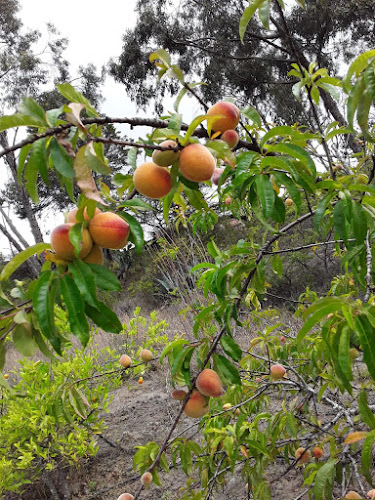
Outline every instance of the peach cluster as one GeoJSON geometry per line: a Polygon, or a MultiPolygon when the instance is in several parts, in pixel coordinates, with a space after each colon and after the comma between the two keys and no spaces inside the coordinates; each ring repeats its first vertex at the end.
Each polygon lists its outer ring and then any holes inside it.
{"type": "MultiPolygon", "coordinates": [[[[219,376],[214,370],[208,369],[204,369],[198,376],[196,382],[196,389],[193,390],[184,408],[184,411],[186,415],[192,418],[200,418],[209,412],[209,397],[219,397],[223,395],[225,391],[224,390],[219,376]]],[[[177,389],[171,392],[172,398],[178,400],[183,401],[186,397],[188,393],[182,389],[177,389]]]]}
{"type": "MultiPolygon", "coordinates": [[[[209,150],[204,145],[197,143],[190,143],[178,151],[178,144],[174,141],[169,139],[160,143],[161,147],[171,149],[161,150],[155,150],[152,155],[152,161],[141,164],[137,167],[133,177],[134,187],[140,193],[152,199],[159,199],[167,195],[172,187],[171,175],[168,167],[177,162],[181,174],[188,180],[194,182],[209,181],[215,172],[216,160],[209,150]]],[[[237,145],[239,138],[237,133],[234,129],[240,120],[240,110],[231,102],[219,101],[208,110],[207,115],[216,118],[212,126],[213,131],[221,132],[220,140],[226,142],[231,149],[237,145]]]]}
{"type": "MultiPolygon", "coordinates": [[[[116,214],[109,212],[102,212],[97,208],[91,220],[85,207],[83,215],[85,221],[87,221],[87,228],[82,229],[82,236],[81,249],[77,257],[85,262],[102,265],[104,261],[102,248],[115,249],[121,249],[126,245],[129,233],[129,226],[123,218],[116,214]]],[[[76,218],[78,209],[74,208],[67,216],[67,222],[54,228],[51,234],[51,245],[57,259],[65,261],[73,261],[76,257],[74,248],[69,238],[69,230],[78,222],[76,218]]]]}

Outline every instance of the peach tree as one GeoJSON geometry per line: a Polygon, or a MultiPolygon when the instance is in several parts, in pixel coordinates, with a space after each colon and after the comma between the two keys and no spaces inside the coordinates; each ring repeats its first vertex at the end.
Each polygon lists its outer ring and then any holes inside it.
{"type": "MultiPolygon", "coordinates": [[[[292,91],[316,122],[311,130],[299,124],[269,126],[252,106],[238,109],[235,98],[208,106],[199,95],[199,84],[187,82],[182,71],[162,48],[148,58],[159,70],[158,78],[176,79],[182,85],[171,113],[158,119],[101,117],[88,101],[68,83],[57,85],[67,104],[57,109],[45,110],[31,98],[23,98],[16,114],[0,117],[0,131],[26,126],[32,133],[0,154],[18,150],[18,174],[34,203],[38,203],[38,183],[48,183],[49,171],[54,170],[77,207],[69,222],[61,225],[50,243],[40,243],[21,252],[4,267],[0,279],[5,283],[20,264],[36,254],[44,263],[39,277],[10,297],[1,293],[1,359],[4,364],[6,339],[11,336],[16,347],[26,356],[37,346],[45,354],[62,354],[66,339],[55,323],[56,308],[66,311],[71,331],[85,346],[90,339],[90,322],[106,331],[120,333],[122,326],[115,313],[99,298],[98,290],[113,291],[121,289],[117,278],[102,265],[100,247],[120,248],[130,243],[140,253],[145,241],[138,215],[140,211],[154,210],[148,199],[160,200],[157,207],[163,214],[165,224],[192,225],[196,232],[214,226],[218,218],[210,200],[217,195],[219,211],[261,222],[264,235],[262,244],[242,239],[224,250],[213,240],[206,246],[211,259],[192,268],[202,292],[201,304],[195,307],[192,333],[196,339],[176,338],[160,353],[160,361],[169,360],[174,398],[181,401],[172,425],[161,443],[151,442],[136,449],[133,466],[140,473],[141,483],[127,498],[141,498],[145,489],[161,483],[160,472],[179,466],[188,477],[183,499],[211,499],[215,488],[224,488],[228,475],[240,475],[248,498],[271,499],[273,484],[296,467],[303,467],[303,477],[297,499],[309,494],[317,499],[363,498],[373,484],[371,469],[375,427],[373,392],[375,375],[374,236],[375,204],[373,134],[370,114],[375,98],[375,49],[354,59],[343,79],[336,78],[315,63],[307,64],[289,36],[295,59],[289,74],[295,81],[292,91]],[[260,302],[267,292],[266,269],[283,275],[283,255],[321,247],[334,248],[342,269],[323,298],[309,289],[301,296],[297,313],[303,322],[296,336],[276,321],[273,311],[261,311],[260,302]],[[128,173],[113,175],[115,189],[102,181],[100,175],[112,175],[104,150],[106,143],[128,149],[128,173]],[[102,125],[112,123],[150,127],[144,140],[126,141],[102,137],[102,125]],[[303,234],[310,220],[314,228],[314,242],[285,249],[282,242],[297,226],[303,234]],[[199,101],[203,112],[186,125],[179,111],[182,99],[189,93],[199,101]],[[178,435],[175,430],[183,414],[195,419],[201,431],[198,440],[178,435]],[[324,113],[322,100],[330,98],[346,108],[346,122],[331,121],[324,113]],[[236,330],[258,323],[264,325],[245,351],[236,340],[236,330]],[[341,162],[341,153],[354,143],[361,147],[341,162]],[[270,481],[266,474],[276,463],[279,474],[270,481]],[[73,183],[81,190],[78,199],[74,200],[73,183]],[[138,154],[147,157],[138,162],[138,154]]],[[[251,18],[257,14],[266,31],[273,14],[288,35],[283,1],[253,0],[238,21],[241,41],[251,18]]],[[[11,390],[4,377],[0,379],[3,390],[11,390]]]]}

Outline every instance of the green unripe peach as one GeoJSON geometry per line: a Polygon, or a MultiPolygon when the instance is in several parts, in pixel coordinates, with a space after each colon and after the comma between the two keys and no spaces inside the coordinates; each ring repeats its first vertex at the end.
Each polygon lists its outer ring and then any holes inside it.
{"type": "MultiPolygon", "coordinates": [[[[180,154],[180,150],[176,152],[172,150],[161,151],[163,150],[154,150],[152,157],[153,162],[157,165],[163,167],[167,167],[171,165],[178,160],[180,154]]],[[[177,143],[172,140],[167,140],[160,143],[160,147],[176,147],[177,143]]]]}

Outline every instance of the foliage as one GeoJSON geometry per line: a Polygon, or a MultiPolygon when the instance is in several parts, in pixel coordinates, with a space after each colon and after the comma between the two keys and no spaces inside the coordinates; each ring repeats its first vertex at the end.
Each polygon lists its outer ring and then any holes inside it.
{"type": "Polygon", "coordinates": [[[112,368],[113,364],[114,352],[107,348],[101,351],[93,350],[91,354],[77,350],[70,354],[66,353],[64,361],[52,363],[37,361],[22,361],[19,370],[14,370],[12,375],[15,381],[11,392],[1,387],[0,450],[0,494],[7,491],[20,492],[24,486],[36,480],[43,470],[50,471],[58,467],[77,464],[81,458],[95,455],[98,449],[96,437],[105,427],[103,413],[107,408],[110,400],[109,390],[117,387],[120,382],[119,375],[97,379],[90,378],[112,368]],[[104,367],[99,360],[100,355],[108,360],[104,367]]]}
{"type": "MultiPolygon", "coordinates": [[[[164,333],[165,325],[153,312],[148,323],[138,310],[125,331],[128,352],[135,351],[134,339],[143,327],[147,332],[146,347],[165,346],[159,358],[169,362],[172,385],[188,387],[180,408],[162,443],[151,442],[139,448],[134,457],[135,470],[151,472],[155,483],[160,484],[159,472],[169,470],[166,452],[170,452],[173,467],[179,465],[189,478],[185,498],[210,499],[214,489],[224,485],[226,475],[239,471],[253,498],[264,500],[272,497],[272,481],[268,480],[268,470],[277,462],[280,478],[302,462],[295,453],[302,446],[308,451],[319,444],[328,461],[311,460],[303,470],[305,491],[322,500],[345,495],[353,481],[365,496],[364,480],[373,485],[370,468],[375,426],[371,393],[375,379],[374,241],[375,237],[374,132],[370,119],[374,103],[373,78],[374,51],[355,56],[344,79],[331,76],[329,69],[307,61],[289,27],[282,1],[255,0],[236,20],[245,45],[250,24],[257,15],[266,31],[275,15],[283,27],[283,36],[294,62],[289,74],[297,79],[292,94],[307,110],[311,119],[310,128],[300,124],[268,126],[254,108],[242,110],[241,140],[234,152],[211,131],[217,117],[206,114],[207,106],[186,79],[183,64],[175,64],[169,52],[161,48],[149,55],[149,62],[158,67],[159,79],[180,89],[173,111],[157,120],[120,119],[133,126],[148,124],[153,130],[138,142],[103,138],[102,125],[112,119],[100,116],[91,102],[68,83],[58,85],[59,92],[70,102],[60,109],[45,111],[33,98],[23,98],[16,114],[0,117],[0,131],[22,126],[31,127],[35,134],[14,148],[21,148],[18,172],[25,174],[28,195],[38,202],[38,175],[45,183],[47,171],[55,171],[73,199],[73,181],[80,189],[78,220],[68,234],[78,256],[83,230],[90,224],[83,217],[85,206],[90,216],[97,207],[118,212],[129,224],[132,244],[139,253],[145,243],[138,213],[152,208],[135,190],[131,176],[117,176],[115,196],[105,182],[97,185],[93,176],[111,175],[102,144],[130,145],[129,164],[136,169],[136,150],[167,150],[159,144],[166,139],[175,140],[177,151],[204,138],[207,151],[223,169],[215,191],[209,178],[203,186],[182,176],[177,160],[164,174],[171,180],[171,191],[156,205],[166,227],[172,220],[181,229],[190,220],[195,235],[210,230],[217,221],[211,205],[217,202],[220,211],[230,212],[234,218],[255,221],[263,227],[260,240],[242,237],[224,249],[212,238],[191,271],[201,296],[188,311],[194,312],[192,336],[168,340],[164,333]],[[323,297],[308,287],[298,300],[297,316],[302,323],[297,334],[276,321],[272,311],[261,311],[261,303],[272,285],[266,279],[268,271],[284,276],[282,253],[315,252],[318,247],[333,248],[342,268],[323,297]],[[214,370],[228,390],[221,398],[213,397],[199,409],[200,437],[194,440],[172,434],[189,402],[196,393],[197,377],[206,367],[214,370]],[[190,124],[184,124],[178,110],[181,99],[188,93],[197,98],[205,113],[194,117],[190,124]],[[323,104],[347,100],[345,111],[347,118],[321,119],[323,104]],[[282,249],[281,242],[298,227],[308,235],[309,242],[282,249]],[[239,329],[248,328],[254,335],[248,345],[242,345],[236,335],[239,329]],[[280,378],[273,376],[272,366],[276,364],[287,373],[280,378]],[[265,325],[253,332],[259,317],[265,325]],[[347,144],[354,154],[347,158],[347,144]],[[346,158],[344,165],[336,161],[342,156],[346,158]]],[[[123,327],[114,312],[98,299],[97,288],[115,292],[122,287],[115,276],[102,266],[85,263],[78,258],[66,263],[48,251],[39,277],[12,297],[2,294],[2,359],[6,339],[11,332],[14,344],[23,354],[31,354],[37,345],[48,356],[61,353],[67,340],[56,324],[56,314],[63,310],[73,334],[86,346],[90,337],[90,321],[109,332],[120,333],[123,327]]],[[[5,282],[13,271],[34,253],[45,251],[48,245],[42,243],[21,253],[3,268],[0,279],[5,282]]],[[[171,263],[177,261],[178,244],[164,247],[164,254],[171,263]]],[[[143,484],[135,495],[136,500],[143,493],[143,484]]]]}

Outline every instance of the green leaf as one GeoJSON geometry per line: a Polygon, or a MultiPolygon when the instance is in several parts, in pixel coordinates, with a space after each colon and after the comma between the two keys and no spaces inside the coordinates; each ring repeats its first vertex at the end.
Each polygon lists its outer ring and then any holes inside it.
{"type": "Polygon", "coordinates": [[[269,31],[270,6],[270,0],[266,0],[259,8],[258,13],[259,13],[259,17],[262,23],[264,28],[269,31]]]}
{"type": "Polygon", "coordinates": [[[316,211],[314,215],[314,225],[316,230],[319,231],[321,221],[325,213],[327,207],[331,200],[335,195],[335,192],[331,192],[326,195],[319,203],[316,209],[316,211]]]}
{"type": "Polygon", "coordinates": [[[85,265],[87,265],[91,270],[94,274],[97,287],[102,290],[111,291],[122,291],[122,286],[118,279],[113,273],[113,272],[101,265],[93,264],[89,263],[85,265]]]}
{"type": "Polygon", "coordinates": [[[32,256],[36,254],[40,254],[44,250],[52,248],[50,244],[46,243],[39,243],[27,248],[18,254],[9,262],[5,266],[2,270],[0,277],[0,281],[8,280],[12,274],[17,270],[19,266],[32,256]]]}
{"type": "Polygon", "coordinates": [[[375,417],[373,411],[369,408],[367,394],[365,390],[364,390],[360,392],[359,399],[358,398],[359,404],[359,412],[363,421],[370,429],[374,430],[375,428],[375,417]]]}
{"type": "Polygon", "coordinates": [[[191,136],[198,126],[205,120],[211,118],[206,115],[200,115],[196,117],[195,117],[191,123],[190,124],[181,143],[183,146],[187,145],[191,136]]]}
{"type": "Polygon", "coordinates": [[[73,159],[72,157],[68,155],[67,151],[61,146],[55,138],[52,138],[49,147],[52,162],[56,170],[62,175],[69,178],[74,178],[73,159]]]}
{"type": "Polygon", "coordinates": [[[254,0],[250,5],[250,6],[245,9],[240,20],[239,27],[239,33],[242,44],[244,43],[243,41],[246,29],[251,19],[258,8],[262,5],[265,0],[254,0]]]}
{"type": "Polygon", "coordinates": [[[351,361],[349,353],[350,343],[350,329],[346,324],[341,332],[340,337],[338,351],[338,362],[342,371],[345,375],[346,379],[349,381],[353,380],[353,377],[351,367],[351,361]]]}
{"type": "Polygon", "coordinates": [[[56,352],[61,355],[61,341],[56,335],[54,312],[55,303],[58,289],[58,282],[53,272],[49,271],[41,272],[33,293],[33,308],[40,328],[45,337],[49,340],[56,352]]]}
{"type": "Polygon", "coordinates": [[[92,307],[96,307],[98,301],[96,293],[96,283],[94,274],[91,270],[89,266],[80,259],[76,259],[72,262],[70,262],[68,268],[81,294],[84,301],[92,307]]]}
{"type": "Polygon", "coordinates": [[[45,113],[42,107],[33,99],[29,97],[22,97],[21,102],[17,105],[17,110],[21,115],[25,115],[29,116],[33,119],[34,123],[39,123],[39,126],[43,127],[44,126],[48,126],[45,113]]]}
{"type": "Polygon", "coordinates": [[[262,207],[263,214],[267,219],[271,213],[275,203],[275,192],[271,183],[268,176],[261,174],[256,176],[256,182],[257,194],[261,203],[262,207]]]}
{"type": "Polygon", "coordinates": [[[346,220],[344,212],[344,208],[343,201],[339,200],[336,204],[334,208],[333,215],[333,221],[335,230],[341,239],[343,239],[347,246],[348,234],[348,229],[346,220]]]}
{"type": "Polygon", "coordinates": [[[225,357],[216,353],[213,357],[215,361],[220,372],[228,383],[236,385],[241,385],[241,379],[238,371],[236,367],[225,357]]]}
{"type": "Polygon", "coordinates": [[[132,209],[136,209],[134,211],[140,210],[144,211],[148,211],[155,210],[155,208],[150,204],[144,201],[143,199],[139,198],[134,198],[132,199],[124,202],[117,205],[119,208],[127,207],[132,209]]]}
{"type": "Polygon", "coordinates": [[[20,151],[18,159],[17,176],[18,181],[21,186],[22,181],[24,165],[27,158],[29,154],[32,144],[26,144],[20,151]]]}
{"type": "Polygon", "coordinates": [[[356,330],[359,335],[360,340],[363,350],[363,357],[372,378],[375,380],[375,334],[374,329],[366,316],[362,314],[355,317],[356,330]]]}
{"type": "Polygon", "coordinates": [[[348,93],[350,89],[350,81],[355,72],[357,78],[361,72],[368,66],[370,60],[372,60],[375,56],[375,50],[371,50],[361,54],[355,59],[350,66],[347,74],[343,82],[343,86],[344,90],[348,93]]]}
{"type": "Polygon", "coordinates": [[[33,144],[31,153],[30,157],[28,161],[28,166],[30,162],[33,168],[38,172],[45,183],[49,185],[47,156],[46,143],[45,138],[40,139],[33,144]]]}
{"type": "Polygon", "coordinates": [[[240,347],[234,340],[231,336],[227,335],[223,335],[220,340],[221,347],[222,347],[225,353],[226,354],[232,358],[233,360],[239,362],[242,357],[242,351],[240,347]]]}
{"type": "Polygon", "coordinates": [[[94,147],[94,143],[90,141],[85,149],[85,155],[88,165],[91,170],[99,173],[103,175],[111,175],[112,171],[108,164],[96,154],[94,147]]]}
{"type": "Polygon", "coordinates": [[[86,419],[87,417],[86,409],[80,405],[81,401],[77,401],[74,395],[74,386],[69,390],[68,391],[68,399],[74,411],[77,415],[83,419],[86,419]]]}
{"type": "Polygon", "coordinates": [[[99,116],[95,109],[91,104],[89,100],[86,98],[78,91],[71,85],[68,83],[64,83],[62,84],[57,84],[56,86],[60,93],[70,102],[79,103],[84,104],[89,116],[99,116]]]}
{"type": "Polygon", "coordinates": [[[79,290],[73,279],[68,275],[64,275],[60,280],[61,292],[64,300],[72,333],[79,338],[83,346],[85,347],[89,339],[89,325],[86,318],[84,304],[79,290]]]}
{"type": "Polygon", "coordinates": [[[37,346],[33,338],[31,327],[30,323],[21,323],[16,325],[12,332],[12,336],[13,342],[18,352],[25,356],[34,356],[37,346]]]}
{"type": "Polygon", "coordinates": [[[96,325],[104,330],[104,331],[112,333],[120,333],[122,330],[122,325],[119,319],[115,313],[108,307],[103,303],[97,300],[95,307],[93,307],[87,303],[85,305],[85,311],[87,315],[91,318],[96,325]]]}
{"type": "Polygon", "coordinates": [[[323,500],[329,498],[325,494],[325,490],[328,483],[332,483],[334,480],[336,460],[334,459],[329,459],[318,471],[315,477],[314,486],[314,490],[315,500],[323,500]]]}
{"type": "Polygon", "coordinates": [[[130,236],[129,241],[133,242],[135,246],[137,254],[140,254],[143,248],[144,244],[144,239],[143,230],[141,226],[137,220],[131,215],[125,212],[121,211],[116,213],[123,218],[129,225],[130,231],[130,236]]]}
{"type": "Polygon", "coordinates": [[[35,329],[33,329],[33,331],[34,339],[39,349],[45,357],[51,360],[57,360],[54,356],[50,351],[47,346],[39,330],[35,329]]]}
{"type": "Polygon", "coordinates": [[[264,145],[269,139],[277,136],[281,136],[285,137],[290,136],[297,139],[302,140],[307,140],[319,137],[317,134],[307,134],[309,133],[304,134],[293,128],[289,126],[276,126],[269,130],[262,138],[259,145],[262,150],[264,145]]]}
{"type": "Polygon", "coordinates": [[[350,127],[353,127],[354,117],[359,103],[365,90],[365,83],[364,78],[360,78],[355,84],[350,93],[347,104],[347,116],[350,127]]]}
{"type": "Polygon", "coordinates": [[[1,132],[10,128],[22,126],[39,127],[42,125],[39,119],[36,120],[35,118],[30,116],[18,114],[14,114],[12,115],[8,115],[0,117],[0,132],[1,132]]]}
{"type": "Polygon", "coordinates": [[[354,236],[356,239],[356,245],[359,245],[364,242],[367,232],[367,223],[365,210],[363,209],[361,204],[357,201],[353,199],[352,206],[352,220],[351,227],[353,228],[354,236]]]}
{"type": "Polygon", "coordinates": [[[258,112],[255,108],[251,106],[247,106],[246,108],[242,108],[241,110],[241,114],[242,114],[247,118],[249,119],[259,127],[261,127],[262,123],[261,118],[258,112]]]}
{"type": "Polygon", "coordinates": [[[191,205],[198,210],[204,209],[208,209],[208,206],[206,201],[205,200],[203,195],[199,190],[195,189],[190,189],[189,187],[185,186],[184,187],[184,192],[190,204],[191,205]]]}
{"type": "Polygon", "coordinates": [[[27,191],[30,197],[34,204],[38,204],[39,202],[37,186],[38,169],[38,165],[35,161],[35,158],[31,155],[26,165],[24,172],[24,183],[27,191]]]}
{"type": "Polygon", "coordinates": [[[316,80],[316,85],[324,90],[331,95],[337,101],[341,100],[340,99],[340,92],[337,88],[337,87],[329,83],[321,82],[319,79],[317,82],[316,80]]]}
{"type": "Polygon", "coordinates": [[[342,298],[336,297],[327,297],[317,301],[305,311],[305,316],[311,315],[305,323],[299,332],[297,336],[297,342],[300,346],[305,337],[308,333],[321,319],[325,317],[329,314],[341,309],[343,302],[342,298]]]}
{"type": "Polygon", "coordinates": [[[375,439],[375,429],[367,435],[363,444],[361,460],[362,468],[362,472],[369,484],[373,487],[372,473],[373,465],[372,452],[375,439]]]}
{"type": "Polygon", "coordinates": [[[169,67],[171,63],[171,57],[169,53],[165,50],[164,49],[160,49],[150,54],[149,58],[149,62],[152,62],[159,59],[165,66],[169,67]]]}
{"type": "Polygon", "coordinates": [[[375,66],[373,61],[367,68],[364,74],[364,78],[366,86],[367,91],[373,101],[375,102],[375,66]]]}
{"type": "Polygon", "coordinates": [[[372,102],[371,97],[365,89],[359,101],[357,109],[357,120],[360,127],[364,135],[369,139],[368,129],[369,113],[372,102]]]}
{"type": "Polygon", "coordinates": [[[280,277],[282,277],[283,271],[283,266],[282,261],[279,255],[277,253],[272,259],[272,266],[273,272],[279,276],[280,277]]]}
{"type": "Polygon", "coordinates": [[[277,144],[268,146],[268,151],[283,153],[288,155],[299,160],[303,163],[306,164],[310,171],[312,176],[315,178],[316,172],[316,168],[314,162],[308,152],[301,147],[297,145],[288,143],[289,144],[283,143],[279,143],[277,144]]]}
{"type": "Polygon", "coordinates": [[[165,346],[165,347],[160,355],[159,360],[161,364],[164,358],[169,352],[174,350],[176,348],[181,347],[184,345],[188,344],[188,341],[184,339],[178,339],[174,341],[165,346]]]}
{"type": "Polygon", "coordinates": [[[75,223],[69,230],[69,239],[72,244],[74,248],[74,252],[76,257],[78,256],[81,250],[82,246],[82,237],[83,223],[75,223]]]}

